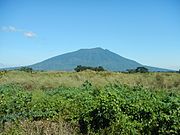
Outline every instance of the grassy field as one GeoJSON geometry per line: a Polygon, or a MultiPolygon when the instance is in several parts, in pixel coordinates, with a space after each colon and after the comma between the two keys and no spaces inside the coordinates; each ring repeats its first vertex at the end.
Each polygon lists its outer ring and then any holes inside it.
{"type": "Polygon", "coordinates": [[[10,134],[33,135],[49,135],[51,134],[56,135],[87,134],[91,135],[118,134],[178,134],[180,131],[180,74],[176,73],[136,73],[130,74],[126,73],[106,72],[82,71],[84,72],[37,72],[29,73],[21,71],[8,71],[0,74],[0,135],[10,134]]]}
{"type": "Polygon", "coordinates": [[[10,71],[0,76],[0,84],[19,84],[30,90],[41,89],[48,89],[55,88],[60,86],[73,87],[78,87],[80,86],[87,80],[91,82],[93,86],[99,87],[103,87],[108,84],[111,83],[117,83],[126,84],[132,86],[139,85],[143,85],[144,87],[156,89],[162,88],[165,89],[175,89],[179,91],[180,87],[180,74],[176,73],[143,73],[145,74],[140,73],[136,73],[130,74],[126,73],[106,72],[82,71],[84,72],[36,72],[30,73],[18,71],[10,71]]]}

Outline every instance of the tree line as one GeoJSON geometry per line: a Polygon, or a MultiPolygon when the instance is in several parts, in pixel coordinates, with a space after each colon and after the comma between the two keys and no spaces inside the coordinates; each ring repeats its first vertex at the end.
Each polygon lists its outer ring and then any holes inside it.
{"type": "Polygon", "coordinates": [[[135,69],[127,69],[127,72],[130,73],[146,73],[150,71],[145,67],[138,67],[135,69]]]}
{"type": "Polygon", "coordinates": [[[100,71],[105,71],[105,69],[101,66],[95,67],[85,66],[79,65],[75,68],[73,69],[77,72],[78,72],[86,70],[100,71]]]}
{"type": "MultiPolygon", "coordinates": [[[[96,67],[86,66],[79,65],[73,69],[77,72],[88,70],[99,71],[107,71],[103,68],[105,67],[100,66],[96,67]]],[[[138,67],[135,69],[127,69],[126,71],[129,73],[148,73],[149,72],[148,68],[144,67],[138,67]]],[[[34,70],[34,69],[30,67],[21,67],[16,70],[32,73],[34,70]]],[[[175,71],[173,72],[180,73],[180,68],[178,71],[175,71]]],[[[7,72],[6,70],[0,70],[2,72],[6,71],[7,72]]]]}

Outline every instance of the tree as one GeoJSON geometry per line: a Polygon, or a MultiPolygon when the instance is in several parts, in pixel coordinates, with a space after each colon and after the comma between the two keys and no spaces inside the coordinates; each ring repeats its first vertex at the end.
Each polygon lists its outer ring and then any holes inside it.
{"type": "Polygon", "coordinates": [[[101,66],[97,67],[96,67],[92,70],[99,71],[105,71],[105,69],[101,66]]]}
{"type": "Polygon", "coordinates": [[[82,67],[83,66],[79,65],[75,68],[73,69],[77,72],[78,72],[82,71],[82,67]]]}
{"type": "Polygon", "coordinates": [[[142,73],[146,73],[149,72],[147,68],[143,67],[137,67],[135,71],[138,72],[142,73]]]}
{"type": "Polygon", "coordinates": [[[136,73],[136,69],[127,69],[127,72],[130,73],[136,73]]]}
{"type": "Polygon", "coordinates": [[[21,68],[17,70],[22,71],[32,73],[33,69],[29,67],[21,67],[21,68]]]}
{"type": "Polygon", "coordinates": [[[73,69],[77,72],[83,71],[89,69],[89,70],[98,71],[105,71],[105,69],[101,66],[95,67],[85,66],[79,65],[75,68],[73,69]]]}

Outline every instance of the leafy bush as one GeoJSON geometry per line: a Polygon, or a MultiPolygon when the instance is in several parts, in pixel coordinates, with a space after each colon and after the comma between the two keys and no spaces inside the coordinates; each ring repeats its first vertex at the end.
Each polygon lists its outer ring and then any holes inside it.
{"type": "Polygon", "coordinates": [[[22,90],[22,88],[15,85],[8,85],[6,86],[2,86],[1,85],[0,90],[0,125],[3,125],[0,128],[1,131],[1,128],[5,128],[4,127],[5,122],[14,122],[20,119],[23,119],[29,116],[28,115],[30,109],[31,97],[31,93],[27,92],[22,90]]]}
{"type": "MultiPolygon", "coordinates": [[[[116,84],[111,84],[100,89],[94,88],[89,81],[85,81],[80,88],[73,88],[61,87],[47,91],[35,92],[37,91],[31,92],[24,90],[20,85],[0,85],[0,120],[2,126],[7,122],[20,122],[25,120],[36,121],[47,120],[57,122],[59,118],[79,128],[78,135],[79,133],[86,134],[158,134],[178,134],[180,131],[180,95],[175,92],[169,92],[161,90],[157,91],[148,89],[141,86],[137,86],[131,87],[126,85],[116,84]]],[[[0,129],[3,133],[5,127],[0,129]]]]}

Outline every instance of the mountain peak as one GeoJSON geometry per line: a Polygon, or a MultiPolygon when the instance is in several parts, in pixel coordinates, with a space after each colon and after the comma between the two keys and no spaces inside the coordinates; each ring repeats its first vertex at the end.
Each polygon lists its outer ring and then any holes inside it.
{"type": "Polygon", "coordinates": [[[104,49],[100,47],[96,47],[91,49],[100,50],[104,50],[104,49]]]}
{"type": "MultiPolygon", "coordinates": [[[[112,71],[125,71],[128,69],[135,69],[138,67],[144,66],[143,65],[137,62],[123,57],[117,54],[106,49],[104,49],[100,47],[96,47],[96,48],[85,49],[81,49],[77,51],[72,52],[56,56],[48,59],[36,64],[29,66],[36,70],[52,70],[69,71],[73,71],[76,66],[78,65],[95,67],[100,66],[102,66],[104,69],[112,71]]],[[[162,69],[160,69],[148,67],[151,71],[155,70],[158,71],[162,71],[162,69]]]]}
{"type": "Polygon", "coordinates": [[[96,50],[102,50],[100,51],[104,50],[104,49],[100,47],[96,47],[94,48],[82,49],[78,50],[80,51],[84,51],[85,50],[89,51],[96,50]]]}

